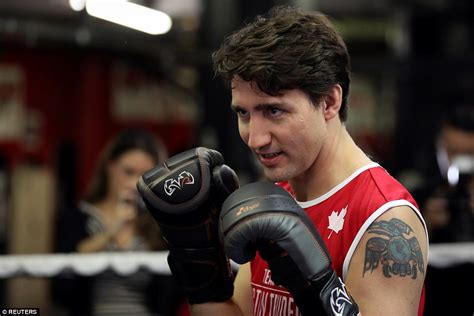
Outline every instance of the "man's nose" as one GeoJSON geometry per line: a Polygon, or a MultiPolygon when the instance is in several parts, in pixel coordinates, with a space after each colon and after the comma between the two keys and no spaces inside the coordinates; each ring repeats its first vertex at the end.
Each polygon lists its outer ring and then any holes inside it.
{"type": "Polygon", "coordinates": [[[248,125],[248,136],[247,145],[251,148],[255,150],[264,147],[269,144],[270,144],[271,140],[271,135],[270,131],[268,127],[264,122],[257,120],[251,120],[248,125]]]}

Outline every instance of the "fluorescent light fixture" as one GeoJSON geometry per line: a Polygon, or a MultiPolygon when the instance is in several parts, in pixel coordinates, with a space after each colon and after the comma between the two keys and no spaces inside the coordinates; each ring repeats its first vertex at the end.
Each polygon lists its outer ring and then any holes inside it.
{"type": "Polygon", "coordinates": [[[163,34],[169,31],[172,25],[172,20],[166,13],[123,0],[88,0],[86,3],[86,10],[89,15],[140,31],[154,35],[163,34]]]}
{"type": "Polygon", "coordinates": [[[85,8],[86,2],[86,0],[69,0],[69,4],[71,8],[75,11],[81,11],[85,8]]]}

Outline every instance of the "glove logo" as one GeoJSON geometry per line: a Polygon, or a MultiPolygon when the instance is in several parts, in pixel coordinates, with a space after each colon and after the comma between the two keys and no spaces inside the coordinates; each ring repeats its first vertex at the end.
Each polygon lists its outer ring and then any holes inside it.
{"type": "Polygon", "coordinates": [[[190,184],[194,184],[194,179],[193,175],[189,172],[188,171],[184,171],[179,174],[177,179],[169,179],[165,180],[164,186],[164,190],[167,195],[170,196],[178,189],[180,190],[182,189],[184,185],[190,184]]]}
{"type": "Polygon", "coordinates": [[[248,206],[244,206],[240,207],[238,213],[237,211],[236,216],[240,216],[243,212],[244,213],[248,211],[251,211],[260,206],[260,203],[256,203],[248,206]]]}
{"type": "Polygon", "coordinates": [[[338,278],[341,286],[335,288],[331,291],[330,304],[333,314],[337,316],[342,316],[345,308],[346,304],[352,305],[351,300],[346,290],[344,285],[340,279],[341,278],[338,278]]]}

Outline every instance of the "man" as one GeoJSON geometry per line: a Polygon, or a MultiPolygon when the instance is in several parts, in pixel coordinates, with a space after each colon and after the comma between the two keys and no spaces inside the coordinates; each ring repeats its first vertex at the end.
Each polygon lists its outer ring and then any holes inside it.
{"type": "Polygon", "coordinates": [[[431,237],[431,242],[458,242],[474,240],[474,107],[470,105],[455,105],[449,107],[444,114],[437,137],[436,146],[436,156],[438,171],[423,175],[426,184],[420,189],[421,196],[427,196],[426,200],[421,200],[422,208],[431,237]]]}
{"type": "MultiPolygon", "coordinates": [[[[217,273],[225,272],[225,262],[219,254],[220,245],[215,240],[207,245],[185,242],[174,233],[182,223],[169,215],[196,216],[196,210],[190,211],[190,205],[202,204],[201,199],[171,200],[160,192],[156,183],[164,183],[169,176],[192,168],[187,161],[197,164],[192,169],[212,170],[214,188],[226,188],[224,198],[235,189],[223,184],[231,181],[216,180],[216,167],[221,168],[223,161],[214,154],[200,150],[176,157],[170,164],[144,175],[138,188],[160,224],[171,247],[170,266],[187,291],[193,315],[282,315],[313,314],[321,304],[325,312],[342,315],[403,315],[421,315],[424,301],[423,286],[427,261],[427,241],[426,229],[415,202],[406,190],[377,164],[371,161],[353,141],[345,128],[350,77],[349,58],[345,44],[322,14],[289,8],[276,8],[267,16],[258,18],[226,39],[221,47],[213,56],[216,73],[229,80],[232,92],[232,108],[237,113],[240,136],[261,162],[265,177],[290,192],[297,202],[284,202],[293,213],[293,217],[278,212],[267,218],[297,218],[296,230],[303,226],[304,240],[317,241],[318,251],[309,246],[297,253],[298,258],[292,256],[293,249],[281,251],[281,240],[260,236],[253,243],[239,242],[230,247],[257,249],[258,253],[254,259],[240,267],[234,283],[234,290],[228,288],[225,275],[216,279],[211,272],[206,280],[198,280],[188,272],[192,256],[199,256],[193,264],[194,274],[198,273],[197,265],[207,260],[220,267],[217,273]],[[303,270],[302,265],[326,265],[318,261],[323,256],[331,271],[343,280],[337,284],[318,277],[312,279],[296,276],[303,270]],[[329,287],[331,293],[349,291],[344,304],[338,306],[327,296],[329,287]],[[207,284],[213,282],[219,286],[214,293],[207,284]],[[179,244],[179,250],[173,251],[174,244],[179,244]],[[205,250],[213,255],[202,256],[205,250]],[[314,225],[308,226],[306,216],[314,225]],[[318,233],[310,232],[316,226],[318,233]],[[313,255],[309,261],[306,253],[313,255]]],[[[244,187],[234,192],[223,204],[221,216],[224,225],[236,199],[256,202],[239,209],[232,224],[235,230],[248,229],[243,238],[256,232],[252,222],[243,224],[237,217],[250,212],[261,222],[268,209],[263,209],[266,192],[270,200],[284,201],[284,194],[270,187],[257,184],[249,188],[244,187]]],[[[296,247],[299,239],[292,236],[295,230],[283,228],[296,247]]],[[[225,228],[220,228],[224,244],[230,238],[225,228]]],[[[186,230],[189,240],[194,231],[186,230]]],[[[205,225],[214,220],[210,214],[205,225]]],[[[204,179],[208,171],[200,173],[204,179]]],[[[271,229],[279,229],[273,222],[271,229]]]]}

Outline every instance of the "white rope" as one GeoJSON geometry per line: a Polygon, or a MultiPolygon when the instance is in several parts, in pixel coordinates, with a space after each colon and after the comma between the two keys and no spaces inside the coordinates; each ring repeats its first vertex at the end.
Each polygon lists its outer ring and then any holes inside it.
{"type": "Polygon", "coordinates": [[[428,262],[431,266],[439,268],[444,268],[461,264],[468,263],[474,263],[474,242],[466,242],[462,243],[456,243],[434,244],[430,245],[429,254],[429,258],[428,262]]]}
{"type": "MultiPolygon", "coordinates": [[[[0,255],[0,278],[16,276],[47,277],[51,277],[64,272],[73,272],[80,275],[87,276],[95,275],[107,269],[110,269],[121,275],[130,275],[140,268],[144,268],[150,271],[158,274],[171,275],[167,261],[168,251],[162,251],[158,252],[106,252],[90,254],[79,254],[75,253],[67,254],[44,254],[22,255],[0,255]]],[[[436,267],[443,268],[465,263],[474,263],[474,243],[451,243],[447,244],[436,244],[430,245],[429,258],[429,265],[436,267]]],[[[236,269],[238,264],[232,263],[236,269]]]]}
{"type": "Polygon", "coordinates": [[[103,252],[91,254],[79,254],[75,253],[65,254],[10,255],[0,256],[0,277],[6,277],[24,275],[36,277],[51,277],[63,272],[71,271],[79,275],[88,276],[97,274],[107,269],[110,269],[121,275],[129,275],[135,272],[140,268],[144,268],[155,273],[167,275],[171,274],[166,260],[168,251],[162,251],[158,252],[103,252]]]}

